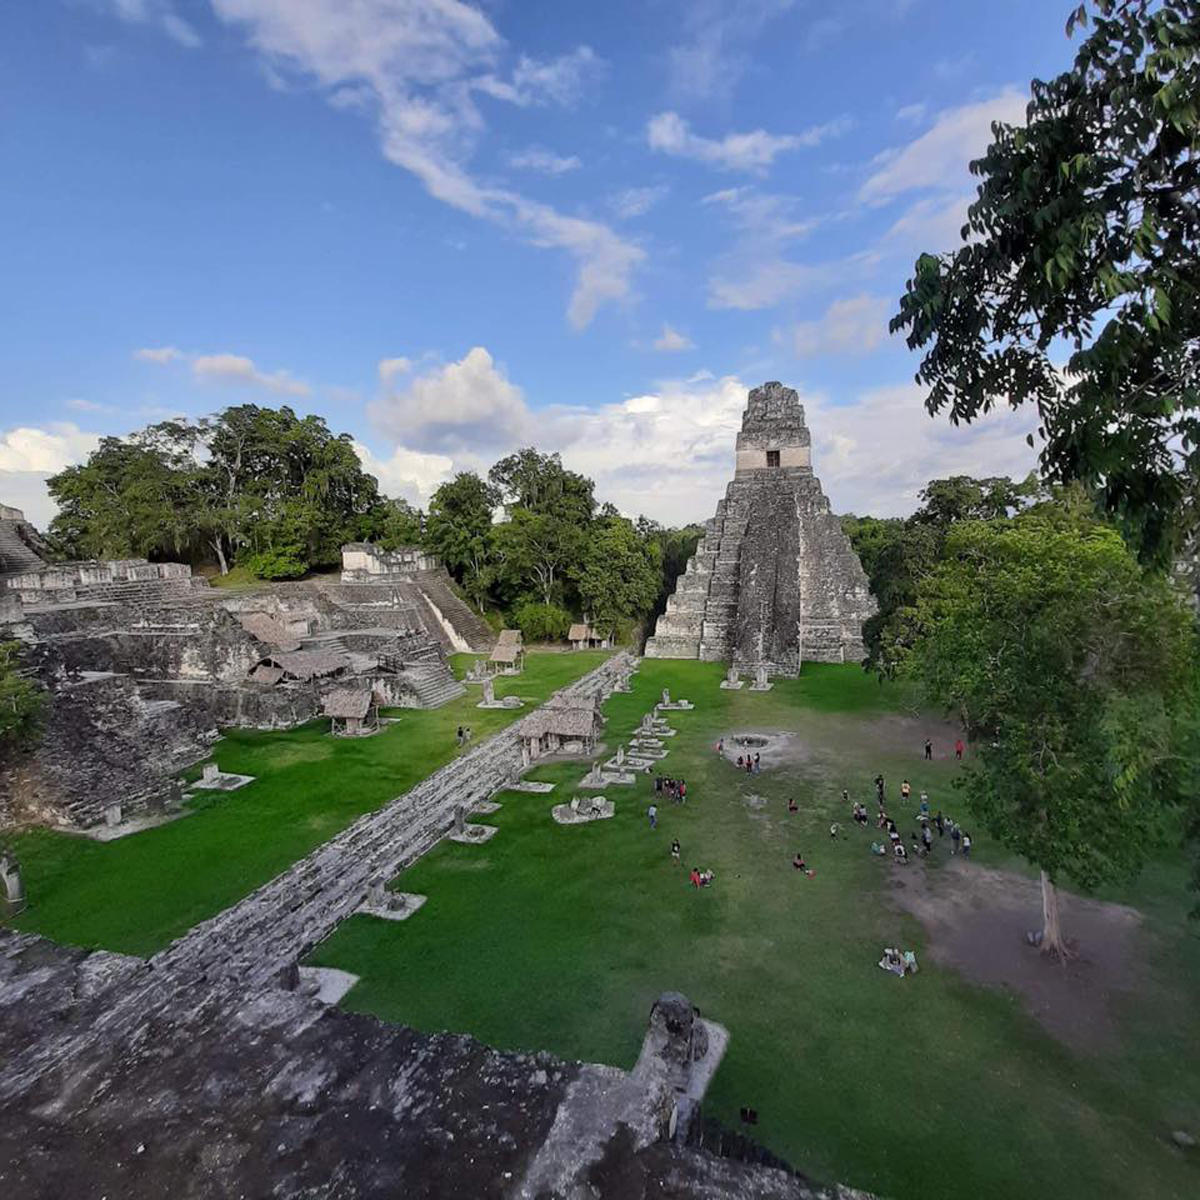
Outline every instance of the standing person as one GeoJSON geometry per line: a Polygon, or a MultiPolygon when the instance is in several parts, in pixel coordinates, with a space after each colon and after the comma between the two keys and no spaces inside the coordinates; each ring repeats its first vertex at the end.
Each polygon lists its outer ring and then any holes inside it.
{"type": "Polygon", "coordinates": [[[829,831],[831,840],[837,840],[839,832],[839,825],[836,821],[831,823],[829,831]]]}
{"type": "Polygon", "coordinates": [[[924,757],[926,761],[931,761],[933,756],[933,747],[932,740],[927,737],[924,743],[924,757]]]}
{"type": "Polygon", "coordinates": [[[951,835],[952,843],[951,854],[954,855],[957,853],[961,836],[961,831],[957,824],[951,821],[951,835]]]}
{"type": "Polygon", "coordinates": [[[687,788],[686,781],[681,779],[679,787],[680,803],[686,803],[687,793],[687,788]]]}
{"type": "Polygon", "coordinates": [[[716,753],[719,755],[723,755],[723,738],[718,740],[716,747],[716,753]]]}
{"type": "Polygon", "coordinates": [[[681,846],[679,841],[676,837],[672,842],[671,847],[671,855],[676,865],[679,865],[681,860],[681,846]]]}
{"type": "Polygon", "coordinates": [[[960,736],[955,743],[955,752],[956,760],[961,761],[963,757],[965,746],[960,736]]]}
{"type": "Polygon", "coordinates": [[[906,803],[911,799],[911,785],[907,779],[904,779],[901,785],[901,792],[902,800],[906,803]]]}
{"type": "Polygon", "coordinates": [[[457,728],[457,742],[460,749],[462,747],[464,739],[464,727],[460,724],[457,728]]]}
{"type": "Polygon", "coordinates": [[[924,790],[920,794],[920,806],[919,810],[923,817],[928,818],[930,811],[930,807],[928,795],[924,790]]]}
{"type": "Polygon", "coordinates": [[[844,805],[849,804],[849,797],[847,789],[842,789],[842,800],[844,805]]]}
{"type": "Polygon", "coordinates": [[[881,810],[884,805],[884,797],[885,783],[883,775],[878,773],[874,781],[877,794],[878,804],[881,810]]]}
{"type": "Polygon", "coordinates": [[[922,829],[921,836],[925,854],[927,855],[931,849],[932,845],[932,834],[927,823],[922,829]]]}
{"type": "Polygon", "coordinates": [[[653,830],[657,828],[657,818],[658,812],[657,805],[652,802],[647,811],[649,821],[650,829],[653,830]]]}
{"type": "Polygon", "coordinates": [[[970,854],[972,842],[970,835],[966,831],[962,831],[962,850],[964,857],[970,859],[970,854]]]}
{"type": "Polygon", "coordinates": [[[939,810],[934,818],[934,822],[937,828],[939,836],[940,837],[944,836],[945,830],[945,820],[941,811],[939,810]]]}

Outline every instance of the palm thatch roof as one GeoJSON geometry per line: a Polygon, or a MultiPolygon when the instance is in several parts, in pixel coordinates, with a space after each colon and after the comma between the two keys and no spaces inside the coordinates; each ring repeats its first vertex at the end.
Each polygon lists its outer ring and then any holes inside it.
{"type": "Polygon", "coordinates": [[[599,714],[594,709],[580,708],[557,708],[540,710],[521,721],[518,730],[519,735],[525,738],[539,738],[549,733],[564,738],[587,738],[596,736],[600,722],[599,714]]]}
{"type": "Polygon", "coordinates": [[[243,629],[257,640],[286,652],[299,651],[301,643],[280,621],[266,613],[260,612],[239,614],[238,619],[243,629]]]}
{"type": "Polygon", "coordinates": [[[585,623],[576,623],[571,625],[568,635],[568,641],[576,641],[589,640],[595,636],[590,626],[585,623]]]}
{"type": "Polygon", "coordinates": [[[365,719],[369,713],[373,702],[372,693],[368,690],[353,688],[334,689],[325,696],[323,710],[325,716],[338,719],[365,719]]]}
{"type": "Polygon", "coordinates": [[[345,654],[331,651],[298,650],[293,652],[274,652],[263,661],[281,668],[290,676],[302,681],[334,674],[350,666],[349,660],[345,654]]]}
{"type": "Polygon", "coordinates": [[[496,663],[512,664],[518,659],[522,652],[520,645],[512,643],[499,643],[491,653],[489,661],[496,663]]]}
{"type": "Polygon", "coordinates": [[[255,667],[250,674],[250,679],[254,682],[270,686],[278,684],[284,677],[283,668],[262,663],[255,667]]]}
{"type": "Polygon", "coordinates": [[[510,645],[520,646],[522,643],[522,634],[520,630],[510,629],[504,629],[500,631],[498,638],[498,644],[503,646],[510,645]]]}

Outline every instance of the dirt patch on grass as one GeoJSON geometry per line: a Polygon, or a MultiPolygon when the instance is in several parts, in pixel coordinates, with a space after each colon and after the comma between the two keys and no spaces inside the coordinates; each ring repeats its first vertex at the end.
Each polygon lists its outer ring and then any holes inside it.
{"type": "Polygon", "coordinates": [[[722,735],[723,758],[736,768],[739,756],[743,758],[759,755],[759,765],[764,772],[784,765],[806,762],[811,758],[811,751],[795,733],[785,730],[754,728],[740,728],[722,735]]]}
{"type": "Polygon", "coordinates": [[[1136,909],[1060,893],[1060,912],[1063,929],[1076,946],[1078,957],[1064,965],[1026,944],[1025,931],[1041,927],[1040,887],[1037,881],[955,859],[934,872],[917,864],[892,870],[892,895],[898,906],[921,921],[929,936],[929,958],[955,969],[972,982],[1004,988],[1018,995],[1029,1012],[1053,1035],[1076,1051],[1104,1048],[1115,1040],[1117,1001],[1134,989],[1142,967],[1136,941],[1142,916],[1136,909]]]}
{"type": "Polygon", "coordinates": [[[933,757],[935,761],[953,760],[955,740],[962,736],[960,726],[955,722],[934,717],[928,714],[890,714],[863,719],[858,725],[867,742],[881,754],[901,756],[907,754],[918,760],[923,760],[925,738],[933,741],[933,757]]]}

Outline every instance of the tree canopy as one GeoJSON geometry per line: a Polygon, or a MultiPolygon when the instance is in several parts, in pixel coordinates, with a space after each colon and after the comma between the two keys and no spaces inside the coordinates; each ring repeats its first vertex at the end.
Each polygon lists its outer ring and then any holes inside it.
{"type": "Polygon", "coordinates": [[[1167,576],[1142,569],[1116,530],[1075,506],[1046,503],[1014,518],[959,523],[948,531],[943,555],[917,584],[915,603],[898,613],[883,647],[904,673],[922,683],[928,698],[956,712],[974,738],[974,757],[956,781],[972,814],[995,836],[1043,870],[1047,947],[1061,951],[1054,884],[1066,878],[1085,888],[1130,878],[1178,820],[1197,783],[1191,744],[1196,716],[1196,634],[1192,614],[1167,576]]]}
{"type": "Polygon", "coordinates": [[[363,471],[349,435],[333,435],[319,416],[298,417],[291,409],[241,405],[197,421],[179,420],[160,423],[125,439],[105,438],[84,464],[68,468],[49,480],[48,487],[61,508],[49,531],[56,544],[71,557],[178,556],[194,561],[211,554],[225,571],[233,560],[244,563],[263,578],[294,577],[315,566],[336,564],[342,543],[394,528],[398,512],[384,501],[374,478],[363,471]]]}
{"type": "Polygon", "coordinates": [[[1035,404],[1039,412],[1044,476],[1051,482],[1084,481],[1125,524],[1133,542],[1146,557],[1169,556],[1194,512],[1187,504],[1188,483],[1200,473],[1200,222],[1200,5],[1196,0],[1093,0],[1073,11],[1067,29],[1091,25],[1071,68],[1048,82],[1034,80],[1024,126],[993,124],[993,143],[970,167],[981,180],[962,233],[966,244],[950,255],[921,255],[890,328],[906,332],[909,348],[926,350],[916,380],[928,388],[929,413],[948,412],[951,422],[971,421],[997,404],[1035,404]]]}

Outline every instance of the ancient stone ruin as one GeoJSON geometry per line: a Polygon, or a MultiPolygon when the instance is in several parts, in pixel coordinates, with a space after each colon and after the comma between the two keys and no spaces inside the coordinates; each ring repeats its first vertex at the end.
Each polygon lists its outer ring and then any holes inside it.
{"type": "Polygon", "coordinates": [[[810,435],[796,391],[772,381],[751,391],[736,445],[736,473],[688,566],[646,646],[646,657],[730,660],[736,669],[752,675],[762,663],[770,675],[795,676],[805,660],[827,662],[862,661],[862,623],[877,609],[862,568],[810,465],[810,435]]]}
{"type": "Polygon", "coordinates": [[[181,794],[177,772],[208,757],[220,727],[289,728],[325,713],[339,735],[373,731],[380,707],[436,707],[465,692],[447,664],[446,653],[465,646],[490,647],[491,632],[452,591],[444,569],[426,555],[377,553],[364,543],[345,547],[343,580],[269,584],[236,593],[213,588],[183,564],[125,560],[52,563],[45,558],[46,548],[18,510],[0,506],[0,638],[19,642],[21,663],[52,696],[41,741],[32,752],[13,755],[0,766],[0,826],[21,820],[83,830],[131,829],[177,809],[181,794]]]}

